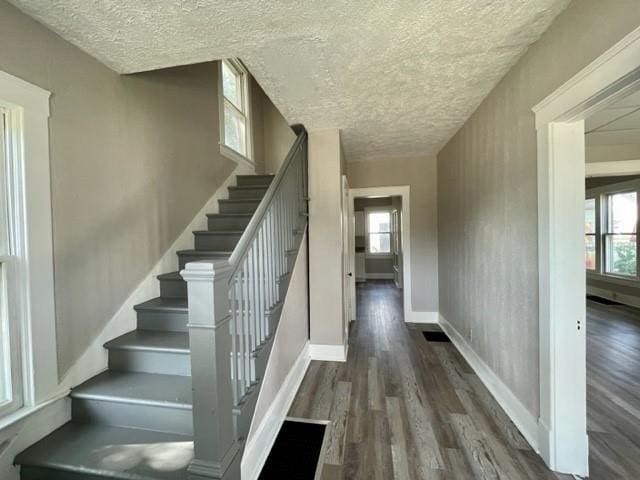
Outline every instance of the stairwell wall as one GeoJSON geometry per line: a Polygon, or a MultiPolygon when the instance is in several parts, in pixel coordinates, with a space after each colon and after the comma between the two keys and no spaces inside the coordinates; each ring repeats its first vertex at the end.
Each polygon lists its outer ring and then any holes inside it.
{"type": "MultiPolygon", "coordinates": [[[[214,62],[130,75],[119,75],[4,1],[0,0],[1,70],[51,91],[50,144],[56,314],[59,377],[63,378],[132,292],[191,221],[194,215],[231,174],[237,164],[219,154],[217,66],[214,62]]],[[[261,132],[265,130],[260,116],[253,127],[261,132]]]]}

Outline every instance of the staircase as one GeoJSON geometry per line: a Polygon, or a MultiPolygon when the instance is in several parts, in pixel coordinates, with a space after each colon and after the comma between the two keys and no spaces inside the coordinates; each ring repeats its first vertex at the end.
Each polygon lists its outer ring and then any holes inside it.
{"type": "MultiPolygon", "coordinates": [[[[134,307],[137,315],[137,329],[105,344],[108,354],[108,369],[71,391],[72,420],[19,455],[14,461],[21,466],[21,479],[26,480],[78,480],[117,479],[141,480],[162,479],[187,479],[187,469],[194,457],[191,365],[189,336],[187,326],[188,314],[187,285],[178,271],[159,275],[160,296],[134,307]]],[[[183,270],[188,262],[216,259],[225,260],[229,258],[251,220],[274,177],[265,175],[239,175],[236,186],[229,187],[229,199],[219,200],[219,214],[208,214],[208,229],[194,232],[194,249],[177,252],[179,270],[183,270]]]]}

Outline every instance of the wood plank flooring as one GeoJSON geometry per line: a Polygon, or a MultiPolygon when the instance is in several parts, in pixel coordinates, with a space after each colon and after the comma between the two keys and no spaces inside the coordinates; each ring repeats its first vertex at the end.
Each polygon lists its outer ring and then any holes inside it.
{"type": "Polygon", "coordinates": [[[403,323],[401,293],[391,282],[369,281],[357,290],[358,321],[352,323],[347,363],[312,362],[290,410],[289,416],[319,420],[331,420],[329,440],[324,460],[322,480],[377,479],[381,480],[502,479],[568,480],[574,477],[553,474],[533,451],[452,344],[425,341],[419,326],[408,327],[403,323]]]}
{"type": "Polygon", "coordinates": [[[606,306],[588,300],[587,305],[587,401],[588,429],[590,448],[590,478],[598,480],[640,479],[640,310],[622,306],[606,306]]]}

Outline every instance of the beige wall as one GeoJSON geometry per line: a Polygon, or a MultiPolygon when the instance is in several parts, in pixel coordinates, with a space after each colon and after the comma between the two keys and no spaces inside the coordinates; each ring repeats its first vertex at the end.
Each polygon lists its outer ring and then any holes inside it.
{"type": "Polygon", "coordinates": [[[347,172],[350,188],[410,185],[411,266],[412,296],[411,302],[412,310],[420,312],[438,312],[438,254],[437,211],[437,165],[435,157],[422,157],[418,158],[404,158],[384,160],[376,160],[348,163],[347,172]]]}
{"type": "Polygon", "coordinates": [[[342,305],[342,288],[343,276],[342,255],[341,156],[340,133],[337,129],[309,131],[308,153],[309,157],[309,260],[310,308],[311,318],[310,335],[311,345],[344,345],[344,323],[342,305]]]}
{"type": "Polygon", "coordinates": [[[575,0],[556,20],[547,32],[528,51],[495,88],[461,129],[438,155],[438,185],[440,312],[467,340],[478,354],[535,416],[539,412],[538,362],[538,317],[536,134],[531,108],[620,39],[640,24],[640,11],[637,0],[575,0]]]}
{"type": "MultiPolygon", "coordinates": [[[[24,79],[52,92],[51,101],[50,138],[55,284],[59,372],[63,376],[101,330],[123,302],[231,172],[236,164],[219,155],[219,137],[216,63],[209,63],[121,77],[6,3],[0,0],[0,70],[24,79]]],[[[269,121],[278,121],[277,125],[263,128],[261,115],[256,122],[256,131],[281,130],[286,123],[276,112],[269,112],[269,121]]]]}
{"type": "Polygon", "coordinates": [[[617,145],[587,145],[585,149],[585,159],[587,163],[606,162],[626,160],[640,160],[640,144],[619,144],[617,145]]]}
{"type": "Polygon", "coordinates": [[[257,173],[276,174],[283,163],[291,147],[295,141],[296,136],[286,120],[264,92],[256,81],[252,79],[252,116],[254,124],[253,138],[256,169],[257,173]]]}

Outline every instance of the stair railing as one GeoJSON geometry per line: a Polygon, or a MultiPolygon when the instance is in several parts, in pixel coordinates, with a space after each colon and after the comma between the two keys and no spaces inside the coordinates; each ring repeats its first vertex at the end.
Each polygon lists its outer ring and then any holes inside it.
{"type": "Polygon", "coordinates": [[[240,460],[244,438],[248,432],[256,401],[258,388],[282,307],[284,290],[301,236],[301,229],[306,223],[308,186],[307,177],[307,134],[303,127],[296,127],[297,137],[282,166],[268,188],[252,218],[228,260],[210,260],[188,263],[181,273],[188,285],[189,332],[193,389],[194,457],[189,468],[190,473],[210,478],[240,479],[240,460]]]}

